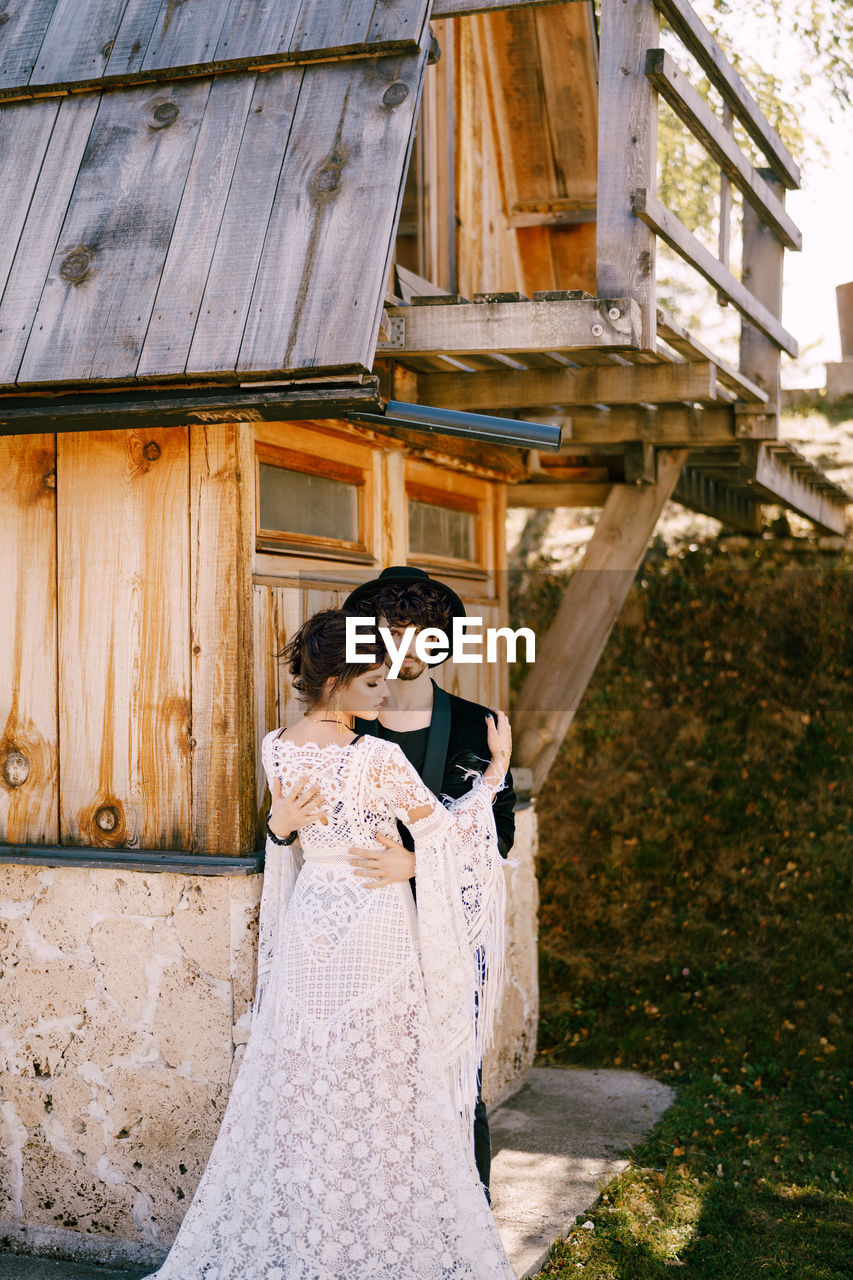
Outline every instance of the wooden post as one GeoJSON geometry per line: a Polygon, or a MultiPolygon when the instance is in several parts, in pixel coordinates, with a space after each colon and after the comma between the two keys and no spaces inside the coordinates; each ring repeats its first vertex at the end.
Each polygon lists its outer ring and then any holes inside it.
{"type": "Polygon", "coordinates": [[[523,686],[512,713],[516,744],[513,754],[513,764],[533,770],[533,792],[541,788],[566,734],[639,567],[662,508],[675,487],[688,453],[683,450],[665,450],[658,454],[657,480],[652,486],[615,486],[607,499],[580,568],[572,575],[559,609],[543,641],[537,645],[536,661],[523,686]]]}
{"type": "Polygon", "coordinates": [[[191,585],[190,618],[192,662],[192,849],[203,853],[246,854],[254,848],[256,817],[255,809],[252,566],[254,534],[254,453],[251,423],[204,426],[195,424],[190,430],[190,495],[191,585]]]}
{"type": "MultiPolygon", "coordinates": [[[[776,236],[761,220],[755,209],[744,201],[743,228],[743,260],[742,283],[777,318],[781,318],[784,247],[776,236]]],[[[769,401],[765,411],[778,416],[781,374],[781,354],[778,346],[744,318],[741,325],[740,365],[744,373],[768,393],[769,401]]],[[[785,188],[769,168],[759,171],[773,193],[784,204],[785,188]]]]}
{"type": "Polygon", "coordinates": [[[0,706],[0,843],[54,844],[58,842],[58,759],[56,612],[56,480],[55,435],[48,434],[0,436],[0,706]]]}
{"type": "Polygon", "coordinates": [[[600,31],[597,240],[597,295],[606,298],[632,296],[639,304],[642,315],[642,346],[654,350],[656,341],[655,233],[632,214],[632,194],[637,188],[656,191],[657,93],[645,75],[646,51],[658,45],[659,19],[653,0],[602,0],[600,31]]]}

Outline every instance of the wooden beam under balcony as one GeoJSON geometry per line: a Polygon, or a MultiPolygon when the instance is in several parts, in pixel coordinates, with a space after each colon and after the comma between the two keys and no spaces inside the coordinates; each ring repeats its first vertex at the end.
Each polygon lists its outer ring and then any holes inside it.
{"type": "Polygon", "coordinates": [[[418,394],[422,403],[471,411],[543,408],[553,406],[625,405],[687,402],[715,404],[718,398],[716,367],[710,362],[695,363],[589,367],[577,369],[550,369],[504,370],[476,373],[427,373],[419,375],[418,394]]]}
{"type": "Polygon", "coordinates": [[[802,234],[771,189],[740,149],[734,139],[665,50],[648,50],[646,61],[646,76],[679,117],[715,160],[722,170],[781,242],[791,250],[802,250],[802,234]]]}
{"type": "Polygon", "coordinates": [[[543,509],[603,507],[614,487],[613,483],[599,482],[530,482],[507,486],[506,503],[508,508],[543,509]]]}
{"type": "Polygon", "coordinates": [[[408,355],[431,356],[463,356],[468,353],[558,352],[585,349],[621,350],[635,348],[640,345],[640,323],[638,305],[631,298],[465,303],[436,299],[435,305],[386,308],[389,339],[377,345],[377,354],[402,359],[408,355]]]}
{"type": "Polygon", "coordinates": [[[795,161],[751,94],[713,37],[687,0],[654,0],[654,4],[689,51],[696,59],[734,114],[766,157],[772,169],[787,188],[800,187],[800,171],[795,161]]]}
{"type": "Polygon", "coordinates": [[[758,329],[789,355],[795,358],[799,351],[797,342],[784,328],[778,319],[685,227],[675,215],[658,201],[649,191],[641,189],[634,192],[632,206],[637,217],[660,236],[726,298],[758,329]]]}

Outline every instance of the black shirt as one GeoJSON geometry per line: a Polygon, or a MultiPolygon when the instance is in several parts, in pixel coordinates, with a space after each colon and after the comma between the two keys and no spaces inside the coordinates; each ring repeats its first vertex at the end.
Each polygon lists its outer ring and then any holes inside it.
{"type": "Polygon", "coordinates": [[[429,728],[428,724],[422,728],[409,731],[396,731],[376,722],[376,736],[399,745],[403,753],[416,771],[420,777],[425,763],[429,728]]]}

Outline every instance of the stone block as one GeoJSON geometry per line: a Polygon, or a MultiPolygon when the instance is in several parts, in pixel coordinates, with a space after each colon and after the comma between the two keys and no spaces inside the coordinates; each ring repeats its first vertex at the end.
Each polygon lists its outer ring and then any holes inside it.
{"type": "Polygon", "coordinates": [[[113,871],[97,871],[97,911],[104,916],[118,915],[165,916],[175,911],[188,878],[180,874],[113,871]]]}
{"type": "Polygon", "coordinates": [[[23,939],[26,927],[26,921],[21,918],[4,919],[0,917],[0,975],[8,971],[14,962],[25,957],[26,948],[23,943],[23,939]]]}
{"type": "Polygon", "coordinates": [[[95,1090],[76,1071],[63,1064],[63,1069],[51,1079],[49,1094],[52,1121],[60,1126],[68,1144],[79,1153],[88,1167],[94,1170],[98,1162],[106,1152],[106,1143],[103,1118],[91,1113],[95,1090]]]}
{"type": "Polygon", "coordinates": [[[30,1139],[23,1148],[23,1186],[22,1201],[23,1219],[30,1225],[53,1225],[85,1233],[113,1234],[131,1240],[141,1239],[141,1233],[131,1213],[137,1197],[134,1189],[129,1186],[106,1183],[85,1166],[81,1158],[66,1155],[55,1149],[43,1134],[30,1139]]]}
{"type": "Polygon", "coordinates": [[[16,1045],[9,1057],[9,1066],[22,1076],[35,1078],[52,1077],[61,1067],[66,1053],[73,1040],[78,1021],[72,1018],[58,1025],[29,1031],[16,1045]]]}
{"type": "Polygon", "coordinates": [[[85,1002],[95,994],[93,972],[72,961],[51,960],[43,962],[21,961],[13,968],[11,997],[20,1005],[20,1026],[32,1025],[42,1019],[60,1019],[75,1015],[83,1018],[85,1002]]]}
{"type": "Polygon", "coordinates": [[[187,960],[181,965],[170,966],[163,972],[153,1029],[161,1054],[168,1065],[176,1067],[187,1061],[196,1079],[224,1082],[228,1081],[232,1055],[232,1003],[230,995],[224,1000],[193,961],[187,960]]]}
{"type": "Polygon", "coordinates": [[[148,977],[145,969],[152,952],[150,929],[138,921],[118,916],[100,921],[92,930],[90,939],[97,966],[107,991],[131,1021],[138,1020],[142,1015],[148,994],[148,977]]]}
{"type": "Polygon", "coordinates": [[[236,1023],[253,1003],[257,975],[258,907],[247,909],[232,905],[231,944],[231,973],[234,995],[234,1017],[236,1023]]]}
{"type": "Polygon", "coordinates": [[[195,1191],[222,1121],[228,1092],[225,1086],[199,1083],[168,1070],[133,1071],[117,1067],[108,1074],[113,1103],[108,1120],[114,1134],[110,1152],[111,1164],[148,1200],[159,1241],[170,1244],[195,1191]]]}
{"type": "Polygon", "coordinates": [[[35,898],[41,888],[43,879],[49,879],[49,873],[43,868],[2,864],[0,868],[0,907],[4,902],[19,903],[35,898]]]}
{"type": "Polygon", "coordinates": [[[173,923],[183,950],[203,971],[213,977],[227,980],[230,976],[230,902],[228,877],[200,877],[188,883],[173,917],[173,923]]]}
{"type": "Polygon", "coordinates": [[[53,880],[44,890],[30,913],[29,923],[45,941],[64,951],[72,951],[86,944],[92,927],[90,918],[96,907],[97,891],[91,870],[80,868],[62,868],[57,871],[53,880]]]}
{"type": "Polygon", "coordinates": [[[263,881],[263,876],[259,874],[246,876],[232,876],[228,878],[229,892],[232,904],[256,908],[259,906],[263,881]]]}
{"type": "Polygon", "coordinates": [[[75,1032],[65,1055],[65,1061],[70,1066],[79,1067],[87,1063],[102,1069],[114,1064],[115,1060],[140,1052],[145,1042],[145,1036],[132,1028],[122,1013],[111,1004],[97,999],[87,1002],[83,1024],[75,1032]]]}
{"type": "Polygon", "coordinates": [[[0,1073],[0,1102],[9,1102],[21,1124],[29,1130],[39,1127],[49,1113],[51,1102],[49,1084],[32,1078],[24,1078],[14,1073],[6,1071],[0,1073]]]}

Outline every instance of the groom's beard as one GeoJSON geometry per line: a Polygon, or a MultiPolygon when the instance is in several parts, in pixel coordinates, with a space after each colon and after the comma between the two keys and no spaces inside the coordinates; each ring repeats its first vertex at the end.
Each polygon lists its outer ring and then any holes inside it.
{"type": "Polygon", "coordinates": [[[419,678],[426,669],[427,664],[419,661],[413,661],[406,659],[400,669],[395,678],[396,680],[410,682],[419,678]]]}

